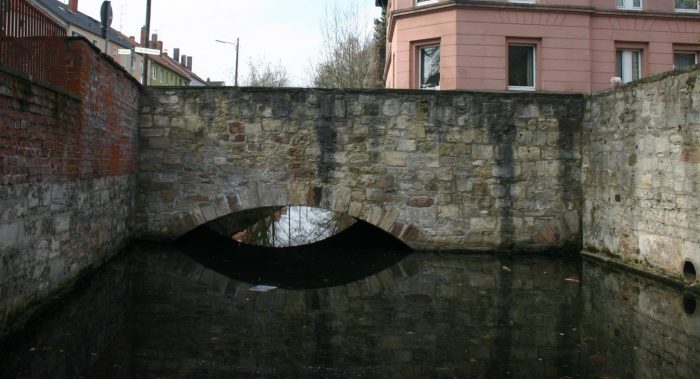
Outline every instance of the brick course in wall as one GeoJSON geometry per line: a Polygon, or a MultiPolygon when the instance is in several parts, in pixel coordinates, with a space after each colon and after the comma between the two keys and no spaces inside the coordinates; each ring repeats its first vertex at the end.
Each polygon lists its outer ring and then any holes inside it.
{"type": "Polygon", "coordinates": [[[57,47],[51,54],[66,54],[65,74],[68,79],[64,85],[37,83],[15,73],[0,68],[0,335],[7,330],[19,311],[24,316],[31,314],[31,306],[67,284],[86,268],[97,265],[118,251],[130,237],[129,223],[132,212],[135,183],[136,141],[140,87],[129,75],[83,39],[51,40],[49,45],[57,47]]]}

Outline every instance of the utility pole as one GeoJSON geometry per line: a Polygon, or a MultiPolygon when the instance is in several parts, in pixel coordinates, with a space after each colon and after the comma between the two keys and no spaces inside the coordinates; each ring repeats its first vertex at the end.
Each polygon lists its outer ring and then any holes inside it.
{"type": "MultiPolygon", "coordinates": [[[[151,0],[147,0],[146,16],[145,35],[144,44],[147,45],[142,47],[148,48],[149,42],[150,31],[151,9],[151,0]]],[[[146,86],[148,82],[148,55],[143,53],[143,85],[146,86]]]]}
{"type": "Polygon", "coordinates": [[[234,86],[238,88],[238,71],[239,51],[239,39],[238,36],[235,43],[221,40],[214,40],[217,42],[227,44],[234,45],[236,50],[235,65],[235,69],[234,86]]]}
{"type": "Polygon", "coordinates": [[[238,61],[239,55],[239,37],[237,37],[236,44],[236,52],[235,71],[235,87],[238,87],[238,65],[239,59],[238,61]]]}

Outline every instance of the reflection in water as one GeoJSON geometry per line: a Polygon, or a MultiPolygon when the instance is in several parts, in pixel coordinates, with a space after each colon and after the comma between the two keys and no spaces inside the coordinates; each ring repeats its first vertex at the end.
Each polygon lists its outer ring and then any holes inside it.
{"type": "Polygon", "coordinates": [[[0,347],[0,377],[74,377],[78,376],[139,378],[172,377],[298,378],[319,377],[425,378],[516,377],[549,378],[581,377],[632,378],[695,378],[700,370],[700,317],[685,313],[682,291],[585,261],[539,257],[504,257],[417,253],[371,276],[338,286],[303,290],[271,288],[261,292],[256,284],[242,282],[207,268],[173,247],[137,246],[91,281],[82,292],[51,312],[51,316],[0,347]]]}
{"type": "Polygon", "coordinates": [[[335,286],[355,281],[370,276],[391,266],[407,256],[411,249],[392,236],[363,221],[352,222],[354,223],[343,231],[321,241],[301,247],[292,246],[280,248],[240,244],[206,225],[202,225],[184,236],[177,243],[178,247],[199,263],[230,278],[253,284],[287,288],[318,288],[335,286]]]}
{"type": "Polygon", "coordinates": [[[694,294],[685,294],[680,290],[616,270],[607,270],[594,263],[585,261],[583,266],[584,280],[583,293],[585,309],[581,327],[585,335],[583,355],[591,361],[586,377],[644,378],[697,378],[700,374],[700,316],[687,314],[683,299],[696,298],[694,294]]]}
{"type": "Polygon", "coordinates": [[[217,225],[219,232],[230,237],[236,241],[252,245],[268,247],[286,247],[307,245],[330,237],[341,232],[354,224],[356,219],[346,214],[330,212],[323,209],[304,206],[285,206],[279,207],[259,208],[243,215],[252,222],[240,222],[241,214],[235,214],[223,217],[224,219],[240,221],[234,223],[216,220],[212,223],[217,225]]]}

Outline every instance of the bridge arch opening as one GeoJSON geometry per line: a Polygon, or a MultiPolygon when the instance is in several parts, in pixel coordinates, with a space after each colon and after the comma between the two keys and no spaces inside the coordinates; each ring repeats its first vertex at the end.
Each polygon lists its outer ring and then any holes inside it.
{"type": "Polygon", "coordinates": [[[207,267],[234,279],[256,285],[284,288],[312,288],[329,287],[345,284],[368,277],[392,266],[410,254],[412,249],[394,236],[378,227],[344,213],[335,213],[319,208],[300,206],[269,206],[231,213],[200,225],[178,239],[177,245],[192,258],[207,267]]]}
{"type": "Polygon", "coordinates": [[[346,213],[329,211],[323,208],[301,205],[287,205],[283,206],[268,206],[234,212],[207,222],[201,225],[240,244],[268,248],[297,248],[306,247],[311,248],[320,243],[324,246],[338,245],[340,241],[346,247],[370,249],[378,248],[400,250],[410,250],[409,246],[391,234],[378,227],[346,213]]]}
{"type": "Polygon", "coordinates": [[[309,245],[332,237],[342,232],[356,224],[357,220],[347,214],[328,211],[324,209],[306,206],[282,206],[280,207],[270,207],[256,210],[259,219],[242,230],[230,230],[231,238],[237,242],[257,246],[282,248],[309,245]]]}

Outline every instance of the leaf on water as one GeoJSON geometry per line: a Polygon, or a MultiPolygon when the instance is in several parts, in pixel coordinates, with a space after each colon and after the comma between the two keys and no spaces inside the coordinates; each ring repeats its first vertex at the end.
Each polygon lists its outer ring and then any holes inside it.
{"type": "Polygon", "coordinates": [[[564,281],[574,283],[580,283],[580,279],[579,279],[575,277],[568,277],[564,279],[566,280],[564,281]]]}
{"type": "Polygon", "coordinates": [[[249,288],[249,291],[260,292],[267,292],[273,290],[277,288],[276,286],[260,285],[259,285],[249,288]]]}
{"type": "Polygon", "coordinates": [[[506,266],[502,266],[501,269],[504,271],[508,272],[512,272],[512,269],[506,266]]]}

